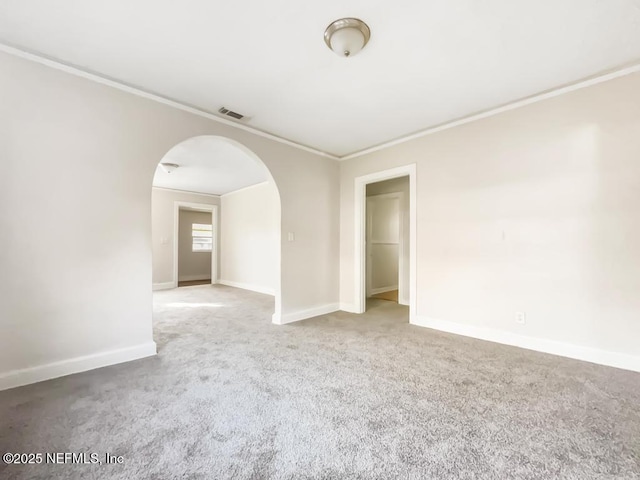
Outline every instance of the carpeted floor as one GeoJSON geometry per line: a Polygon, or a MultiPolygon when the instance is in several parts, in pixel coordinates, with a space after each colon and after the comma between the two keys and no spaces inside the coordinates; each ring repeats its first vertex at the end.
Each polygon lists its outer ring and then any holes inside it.
{"type": "Polygon", "coordinates": [[[338,313],[282,327],[269,324],[273,298],[222,286],[198,286],[154,293],[159,356],[2,392],[0,392],[0,452],[91,452],[123,456],[122,465],[0,465],[2,479],[175,479],[179,478],[226,479],[392,479],[625,479],[640,478],[640,374],[455,336],[408,325],[406,308],[387,301],[373,300],[366,315],[338,313]]]}

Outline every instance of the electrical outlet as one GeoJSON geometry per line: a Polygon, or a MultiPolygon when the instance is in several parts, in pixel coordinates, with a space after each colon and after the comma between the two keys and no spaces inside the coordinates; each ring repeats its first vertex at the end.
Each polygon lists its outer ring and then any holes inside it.
{"type": "Polygon", "coordinates": [[[515,319],[516,323],[523,325],[526,324],[526,313],[524,312],[516,312],[515,319]]]}
{"type": "Polygon", "coordinates": [[[295,241],[295,233],[293,232],[288,232],[288,241],[291,242],[295,241]]]}

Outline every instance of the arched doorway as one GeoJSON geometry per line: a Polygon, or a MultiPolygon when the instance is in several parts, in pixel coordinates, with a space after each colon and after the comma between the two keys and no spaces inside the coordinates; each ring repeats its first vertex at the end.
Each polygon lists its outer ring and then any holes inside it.
{"type": "MultiPolygon", "coordinates": [[[[152,222],[153,278],[154,290],[176,288],[181,278],[191,278],[180,274],[180,261],[182,250],[178,249],[181,236],[179,228],[181,212],[209,212],[212,232],[210,245],[211,265],[211,283],[219,283],[274,294],[274,315],[281,315],[281,257],[280,222],[281,212],[280,195],[275,181],[268,168],[255,153],[237,141],[222,136],[204,135],[189,138],[172,147],[159,161],[152,184],[152,222]],[[227,203],[230,211],[239,203],[237,199],[242,197],[244,202],[251,201],[251,196],[256,197],[256,192],[263,192],[269,200],[270,227],[268,252],[263,251],[260,257],[268,260],[260,265],[247,259],[246,252],[251,253],[251,249],[236,257],[244,259],[240,269],[226,268],[229,263],[225,249],[224,213],[223,203],[227,203]],[[262,271],[262,277],[272,277],[274,281],[252,281],[241,277],[262,271]],[[262,287],[259,283],[269,283],[262,287]]],[[[237,245],[243,242],[228,240],[227,245],[237,245]]],[[[194,235],[192,251],[196,251],[197,239],[194,235]]],[[[234,230],[237,235],[242,235],[242,228],[234,230]]],[[[256,210],[264,209],[266,205],[256,205],[256,210]]]]}

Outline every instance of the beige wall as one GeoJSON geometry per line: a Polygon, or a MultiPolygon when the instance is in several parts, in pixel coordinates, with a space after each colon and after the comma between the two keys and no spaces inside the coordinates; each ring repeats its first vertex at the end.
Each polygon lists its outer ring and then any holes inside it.
{"type": "Polygon", "coordinates": [[[402,237],[403,244],[402,253],[402,259],[403,267],[402,271],[404,280],[403,283],[405,291],[400,292],[399,302],[405,304],[409,304],[409,278],[410,270],[409,266],[410,254],[410,246],[409,242],[410,238],[410,224],[409,207],[410,203],[409,188],[409,176],[397,178],[366,185],[366,195],[371,196],[392,193],[403,193],[400,201],[401,209],[401,227],[403,232],[402,237]]]}
{"type": "Polygon", "coordinates": [[[341,302],[354,303],[354,177],[411,163],[417,164],[417,315],[423,319],[438,319],[472,327],[479,327],[636,356],[640,354],[640,150],[640,74],[634,74],[404,143],[341,164],[341,302]],[[527,325],[514,323],[517,311],[526,312],[527,325]]]}
{"type": "Polygon", "coordinates": [[[276,191],[272,183],[266,182],[221,196],[221,253],[220,282],[265,293],[274,294],[278,287],[278,268],[276,252],[279,244],[279,205],[276,191]]]}
{"type": "Polygon", "coordinates": [[[52,362],[97,366],[106,358],[124,359],[139,345],[152,346],[152,296],[151,185],[156,165],[168,150],[181,141],[199,135],[218,135],[233,139],[251,150],[265,163],[277,184],[281,198],[283,231],[296,231],[296,242],[282,242],[282,309],[284,314],[338,302],[339,200],[339,167],[335,161],[263,137],[20,58],[0,52],[0,156],[4,170],[0,178],[0,266],[0,375],[9,386],[20,369],[35,367],[39,372],[53,372],[52,362]],[[109,356],[116,351],[124,351],[121,356],[109,356]],[[93,361],[76,360],[89,355],[93,361]]]}
{"type": "MultiPolygon", "coordinates": [[[[190,193],[154,188],[152,188],[152,236],[153,274],[153,284],[157,287],[168,287],[173,281],[173,258],[174,246],[173,242],[174,230],[174,208],[175,202],[193,203],[211,205],[220,205],[220,198],[215,196],[190,193]]],[[[218,244],[219,242],[220,234],[218,229],[218,244]]],[[[218,262],[220,257],[218,248],[218,262]]]]}
{"type": "Polygon", "coordinates": [[[185,281],[211,279],[211,268],[212,252],[194,252],[192,249],[192,226],[194,223],[205,224],[212,224],[212,213],[206,212],[191,211],[180,209],[179,214],[178,257],[178,281],[185,281]]]}

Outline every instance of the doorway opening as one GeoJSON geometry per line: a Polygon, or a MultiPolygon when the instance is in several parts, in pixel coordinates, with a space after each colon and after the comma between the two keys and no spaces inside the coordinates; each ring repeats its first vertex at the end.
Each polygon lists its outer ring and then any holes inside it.
{"type": "Polygon", "coordinates": [[[366,188],[366,236],[365,240],[366,252],[366,293],[367,299],[372,298],[408,305],[408,272],[408,266],[405,261],[409,251],[408,244],[408,201],[409,177],[405,177],[368,184],[366,188]]]}
{"type": "Polygon", "coordinates": [[[415,270],[416,234],[416,169],[413,164],[355,178],[355,301],[356,313],[362,313],[367,310],[367,298],[379,298],[409,306],[410,323],[416,314],[416,274],[415,270]]]}
{"type": "MultiPolygon", "coordinates": [[[[227,288],[252,291],[272,296],[271,319],[281,317],[281,238],[281,206],[278,188],[268,168],[253,152],[234,140],[219,136],[205,135],[190,138],[172,147],[160,161],[154,175],[151,191],[153,290],[169,290],[181,287],[205,288],[209,284],[214,286],[201,293],[209,299],[204,303],[201,299],[193,305],[217,303],[210,299],[227,288]]],[[[191,290],[179,289],[186,295],[191,290]]],[[[192,290],[193,296],[199,293],[192,290]]]]}
{"type": "Polygon", "coordinates": [[[175,287],[180,287],[210,284],[216,284],[218,279],[218,269],[217,265],[218,251],[217,241],[218,235],[218,206],[178,201],[174,203],[174,255],[174,275],[175,287]]]}

